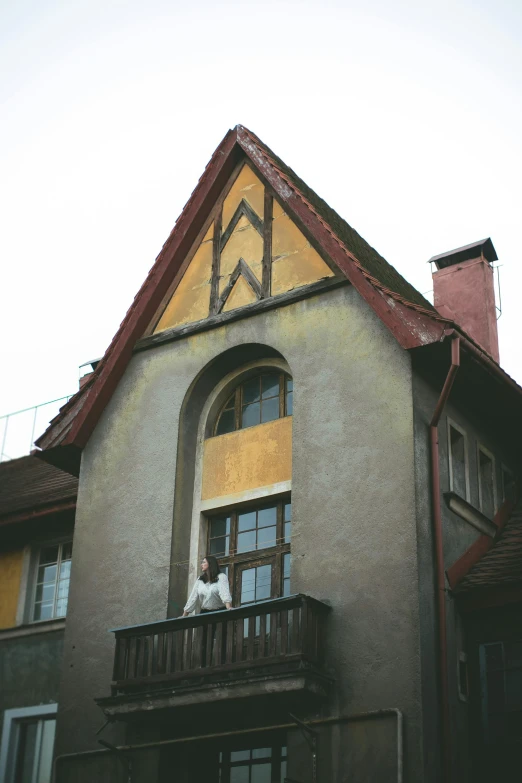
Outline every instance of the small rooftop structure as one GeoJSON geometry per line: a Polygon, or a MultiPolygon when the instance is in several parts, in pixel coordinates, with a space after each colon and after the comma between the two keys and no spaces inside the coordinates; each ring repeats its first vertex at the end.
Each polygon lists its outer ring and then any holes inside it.
{"type": "Polygon", "coordinates": [[[498,258],[492,241],[489,237],[487,238],[453,250],[434,256],[429,259],[429,263],[436,263],[437,269],[441,269],[476,258],[483,258],[490,263],[499,259],[498,258]]]}

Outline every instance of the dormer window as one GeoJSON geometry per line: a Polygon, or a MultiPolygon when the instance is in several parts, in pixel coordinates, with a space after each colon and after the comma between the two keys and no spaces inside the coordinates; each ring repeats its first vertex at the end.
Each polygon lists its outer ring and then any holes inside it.
{"type": "Polygon", "coordinates": [[[217,421],[214,434],[220,435],[275,420],[293,414],[293,382],[291,377],[284,373],[272,372],[265,372],[249,378],[237,386],[223,407],[217,421]]]}

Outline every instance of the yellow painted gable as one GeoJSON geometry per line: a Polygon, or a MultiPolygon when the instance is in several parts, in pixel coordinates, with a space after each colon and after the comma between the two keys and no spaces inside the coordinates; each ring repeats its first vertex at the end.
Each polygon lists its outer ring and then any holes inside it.
{"type": "Polygon", "coordinates": [[[257,301],[257,297],[252,289],[245,279],[240,275],[237,280],[228,297],[223,308],[223,311],[229,311],[257,301]]]}
{"type": "Polygon", "coordinates": [[[172,327],[204,319],[209,315],[210,292],[212,269],[213,224],[212,223],[192,259],[158,323],[154,331],[156,333],[172,327]]]}
{"type": "Polygon", "coordinates": [[[220,296],[241,258],[245,261],[258,280],[261,282],[263,253],[263,238],[246,217],[243,214],[221,253],[219,292],[220,296]]]}
{"type": "Polygon", "coordinates": [[[242,199],[245,199],[262,221],[264,216],[264,186],[249,166],[245,164],[236,179],[223,203],[222,224],[224,230],[226,229],[236,210],[242,199]]]}
{"type": "Polygon", "coordinates": [[[273,210],[272,237],[272,279],[271,292],[273,296],[335,275],[322,259],[303,234],[278,203],[274,199],[273,210]]]}
{"type": "Polygon", "coordinates": [[[270,289],[269,296],[275,296],[335,275],[308,241],[302,232],[274,198],[265,216],[265,187],[249,165],[244,164],[222,203],[221,244],[224,236],[229,237],[219,251],[219,257],[213,272],[213,250],[214,222],[210,227],[190,261],[176,290],[172,295],[158,321],[153,333],[202,320],[221,311],[227,312],[256,301],[263,285],[270,289]],[[271,281],[263,281],[264,234],[263,220],[272,218],[271,281]],[[258,292],[254,281],[240,275],[224,303],[223,297],[241,258],[259,284],[258,292]],[[231,221],[243,199],[247,206],[231,232],[231,221]],[[217,294],[211,312],[211,290],[217,294]],[[212,287],[212,274],[217,277],[212,287]]]}

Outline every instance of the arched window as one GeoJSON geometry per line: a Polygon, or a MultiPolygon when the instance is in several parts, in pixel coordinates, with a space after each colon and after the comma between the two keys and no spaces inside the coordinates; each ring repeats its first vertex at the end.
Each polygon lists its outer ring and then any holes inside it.
{"type": "Polygon", "coordinates": [[[293,409],[293,382],[291,377],[285,373],[270,371],[266,371],[249,378],[237,386],[223,407],[218,417],[215,428],[214,435],[220,435],[271,421],[286,416],[292,415],[293,409]]]}

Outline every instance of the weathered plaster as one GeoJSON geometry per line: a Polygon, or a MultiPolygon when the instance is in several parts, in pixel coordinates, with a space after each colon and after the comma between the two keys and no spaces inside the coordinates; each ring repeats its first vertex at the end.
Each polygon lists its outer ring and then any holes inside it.
{"type": "Polygon", "coordinates": [[[196,429],[205,401],[239,356],[257,358],[278,353],[287,360],[294,382],[292,493],[295,538],[292,547],[292,591],[304,592],[333,604],[329,622],[327,666],[339,683],[329,711],[355,712],[397,706],[407,714],[408,736],[408,778],[418,780],[421,767],[419,625],[411,370],[410,359],[353,288],[342,288],[135,355],[84,452],[80,477],[73,566],[57,739],[58,753],[96,747],[94,734],[102,717],[91,698],[108,693],[114,654],[110,627],[148,622],[177,613],[185,601],[189,561],[196,429]]]}

